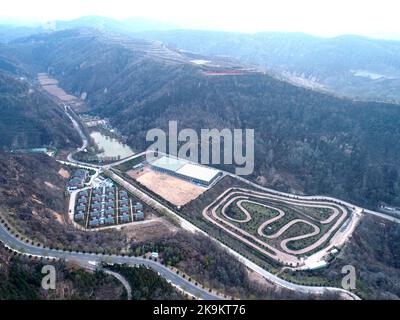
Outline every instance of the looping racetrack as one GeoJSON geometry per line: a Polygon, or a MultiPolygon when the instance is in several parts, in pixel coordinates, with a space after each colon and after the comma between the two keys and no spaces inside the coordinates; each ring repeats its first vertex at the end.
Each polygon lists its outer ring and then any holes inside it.
{"type": "Polygon", "coordinates": [[[237,188],[232,188],[227,190],[203,210],[203,217],[226,232],[262,253],[285,264],[296,265],[300,263],[300,257],[311,253],[329,243],[329,239],[339,230],[348,217],[349,213],[347,208],[341,205],[325,201],[314,201],[288,198],[272,194],[237,188]],[[245,205],[256,205],[276,214],[259,223],[256,232],[251,232],[244,227],[250,223],[255,223],[253,213],[245,205]],[[330,213],[328,217],[315,217],[306,210],[323,210],[330,213]],[[244,218],[232,217],[227,211],[227,207],[236,207],[244,218]],[[290,244],[296,242],[305,240],[306,246],[299,248],[290,248],[290,244]],[[272,229],[275,224],[276,230],[271,234],[265,234],[266,228],[272,229]],[[304,228],[312,230],[305,233],[304,228]],[[292,212],[288,217],[288,210],[292,212]],[[297,230],[300,230],[300,234],[296,234],[297,230]],[[295,233],[288,236],[291,232],[295,233]]]}

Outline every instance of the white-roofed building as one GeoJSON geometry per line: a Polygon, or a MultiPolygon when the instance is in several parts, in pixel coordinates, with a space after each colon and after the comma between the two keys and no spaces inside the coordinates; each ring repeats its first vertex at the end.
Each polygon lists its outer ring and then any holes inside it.
{"type": "Polygon", "coordinates": [[[207,186],[211,185],[222,173],[218,170],[211,168],[191,163],[185,160],[169,157],[164,156],[151,163],[151,165],[154,170],[169,174],[183,179],[188,180],[194,183],[202,185],[207,186]]]}
{"type": "Polygon", "coordinates": [[[157,168],[160,170],[164,170],[172,172],[175,172],[188,163],[187,161],[176,158],[164,156],[160,158],[151,163],[152,166],[157,168]]]}
{"type": "Polygon", "coordinates": [[[180,175],[184,176],[192,180],[193,182],[201,184],[209,185],[221,174],[218,170],[197,165],[189,163],[178,169],[176,173],[180,175]]]}

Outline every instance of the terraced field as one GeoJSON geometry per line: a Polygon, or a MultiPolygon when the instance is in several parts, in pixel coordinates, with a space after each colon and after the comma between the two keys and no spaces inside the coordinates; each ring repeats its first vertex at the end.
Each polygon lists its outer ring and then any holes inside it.
{"type": "Polygon", "coordinates": [[[338,204],[326,201],[315,201],[282,197],[277,195],[238,188],[232,188],[227,190],[203,210],[203,217],[207,220],[245,243],[260,252],[284,264],[291,265],[300,265],[304,258],[328,246],[332,238],[341,228],[348,219],[352,217],[351,209],[338,204]]]}

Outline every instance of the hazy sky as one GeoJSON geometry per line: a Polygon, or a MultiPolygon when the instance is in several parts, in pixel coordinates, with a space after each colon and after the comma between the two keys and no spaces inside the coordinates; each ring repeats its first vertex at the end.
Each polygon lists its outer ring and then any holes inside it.
{"type": "Polygon", "coordinates": [[[0,16],[27,19],[34,19],[43,21],[59,19],[71,19],[87,15],[99,15],[117,18],[124,18],[134,16],[140,16],[172,23],[180,27],[248,32],[267,31],[296,31],[328,36],[347,33],[380,36],[400,35],[400,0],[278,0],[274,1],[264,0],[247,0],[243,1],[221,0],[204,0],[200,1],[190,0],[83,0],[2,0],[0,16]]]}

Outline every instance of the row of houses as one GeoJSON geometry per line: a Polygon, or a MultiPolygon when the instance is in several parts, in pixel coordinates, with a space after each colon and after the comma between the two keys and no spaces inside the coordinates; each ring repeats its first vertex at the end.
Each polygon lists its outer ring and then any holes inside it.
{"type": "Polygon", "coordinates": [[[137,221],[144,220],[144,218],[143,205],[140,203],[138,202],[132,206],[134,220],[137,221]]]}
{"type": "Polygon", "coordinates": [[[131,222],[131,218],[130,213],[131,208],[129,206],[129,201],[128,194],[126,190],[123,190],[119,192],[119,211],[120,209],[119,221],[122,223],[126,223],[131,222]]]}
{"type": "Polygon", "coordinates": [[[70,191],[76,190],[84,187],[86,181],[89,176],[89,171],[84,169],[78,169],[73,172],[73,173],[67,184],[67,189],[70,191]]]}
{"type": "Polygon", "coordinates": [[[138,202],[130,208],[131,200],[127,191],[123,189],[119,190],[114,187],[104,187],[100,188],[93,188],[90,197],[89,196],[89,192],[85,190],[79,193],[76,206],[76,221],[84,220],[85,214],[86,209],[89,213],[89,219],[88,221],[89,227],[97,227],[105,225],[112,225],[120,223],[126,223],[134,221],[144,220],[143,205],[138,202]],[[89,197],[90,199],[90,205],[89,202],[89,197]]]}
{"type": "Polygon", "coordinates": [[[77,205],[76,205],[74,218],[76,222],[82,221],[85,219],[85,215],[87,211],[88,205],[88,198],[89,194],[88,190],[83,190],[79,192],[77,196],[77,205]]]}
{"type": "Polygon", "coordinates": [[[92,189],[92,194],[90,207],[89,220],[89,227],[96,227],[102,225],[110,225],[115,224],[115,192],[114,187],[101,187],[92,189]]]}

